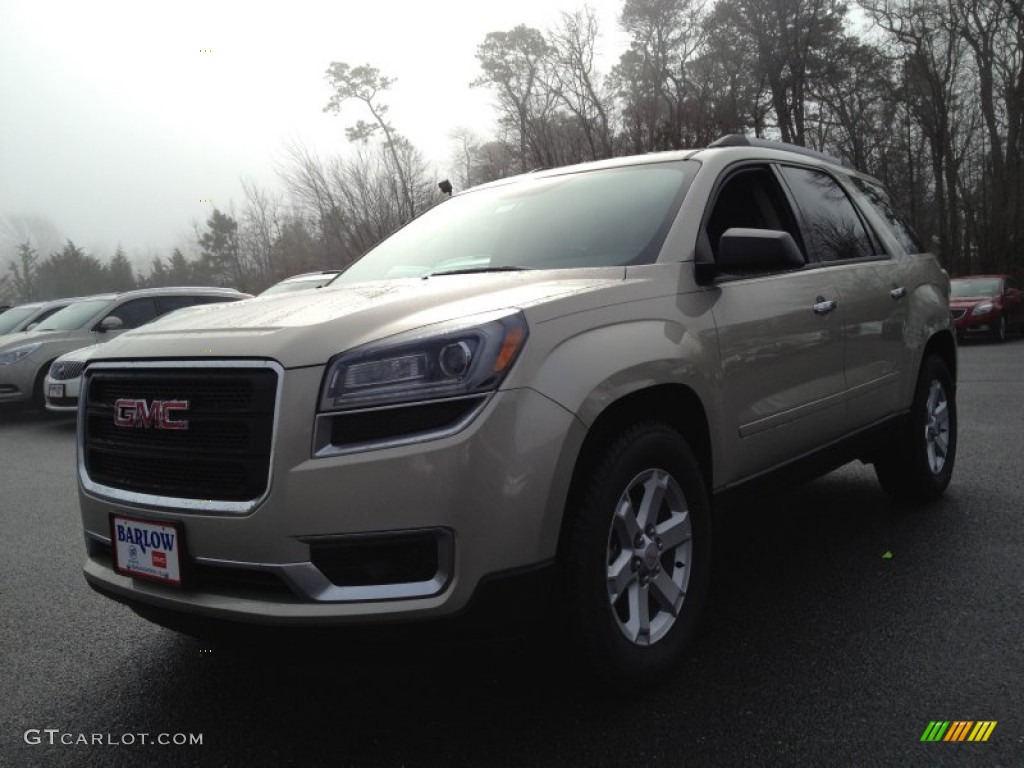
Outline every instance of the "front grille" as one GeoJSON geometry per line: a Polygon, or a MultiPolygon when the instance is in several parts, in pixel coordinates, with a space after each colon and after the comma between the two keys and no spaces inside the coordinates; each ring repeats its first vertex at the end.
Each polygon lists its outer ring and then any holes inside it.
{"type": "Polygon", "coordinates": [[[49,373],[51,379],[61,381],[73,379],[80,377],[84,368],[86,363],[77,361],[59,361],[52,364],[49,373]]]}
{"type": "Polygon", "coordinates": [[[90,369],[85,382],[86,404],[83,439],[85,469],[92,482],[124,491],[176,498],[215,501],[252,501],[262,496],[268,484],[277,375],[269,368],[210,368],[184,368],[90,369]],[[174,410],[172,422],[187,422],[187,429],[161,428],[158,418],[152,416],[157,401],[186,401],[188,406],[174,410]],[[135,411],[124,403],[139,403],[141,416],[131,419],[135,411]],[[116,424],[114,416],[129,417],[130,426],[116,424]],[[121,407],[115,415],[115,401],[121,400],[121,407]]]}
{"type": "Polygon", "coordinates": [[[966,312],[966,309],[952,309],[950,311],[951,317],[955,320],[963,317],[966,312]]]}

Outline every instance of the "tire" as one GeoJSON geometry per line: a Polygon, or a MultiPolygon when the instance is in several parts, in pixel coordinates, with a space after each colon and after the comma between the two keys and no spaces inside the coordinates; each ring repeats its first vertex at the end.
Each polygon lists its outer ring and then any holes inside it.
{"type": "Polygon", "coordinates": [[[704,480],[690,447],[678,432],[659,422],[644,422],[627,429],[614,440],[589,471],[578,508],[569,510],[573,515],[564,565],[570,641],[598,680],[618,690],[637,693],[666,679],[679,662],[707,595],[711,554],[711,517],[704,480]]]}
{"type": "Polygon", "coordinates": [[[906,503],[927,503],[941,496],[950,482],[954,468],[957,443],[957,414],[954,382],[945,364],[939,356],[929,355],[922,364],[909,417],[886,450],[885,454],[875,462],[876,475],[883,489],[896,501],[906,503]]]}
{"type": "Polygon", "coordinates": [[[37,410],[42,411],[46,411],[46,401],[43,389],[45,382],[45,378],[54,360],[50,360],[40,368],[34,380],[32,395],[32,401],[33,407],[37,410]]]}
{"type": "Polygon", "coordinates": [[[1001,314],[995,327],[992,331],[992,337],[993,341],[1000,343],[1005,341],[1007,336],[1007,324],[1005,315],[1001,314]]]}

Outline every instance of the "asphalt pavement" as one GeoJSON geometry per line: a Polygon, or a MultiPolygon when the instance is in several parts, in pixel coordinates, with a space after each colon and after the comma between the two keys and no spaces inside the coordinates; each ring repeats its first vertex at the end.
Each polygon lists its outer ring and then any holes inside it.
{"type": "Polygon", "coordinates": [[[257,650],[210,646],[147,623],[126,609],[91,592],[80,574],[84,557],[74,475],[74,425],[67,419],[0,409],[0,766],[212,765],[451,766],[1021,766],[1024,757],[1024,339],[1003,344],[970,344],[960,348],[960,446],[953,483],[943,500],[923,510],[899,510],[881,493],[870,468],[855,464],[778,496],[764,497],[718,521],[712,594],[697,636],[677,676],[660,688],[625,696],[597,689],[568,670],[551,632],[513,640],[308,649],[302,646],[257,650]],[[996,721],[984,743],[921,742],[931,721],[996,721]],[[201,744],[145,743],[196,738],[201,744]]]}

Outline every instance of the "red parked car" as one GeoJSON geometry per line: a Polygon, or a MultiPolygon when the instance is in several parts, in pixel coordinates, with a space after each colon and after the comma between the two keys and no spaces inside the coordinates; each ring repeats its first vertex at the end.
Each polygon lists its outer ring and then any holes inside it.
{"type": "Polygon", "coordinates": [[[1009,275],[976,275],[956,278],[951,281],[950,310],[958,337],[986,335],[997,341],[1003,341],[1011,330],[1024,330],[1024,296],[1017,281],[1009,275]]]}

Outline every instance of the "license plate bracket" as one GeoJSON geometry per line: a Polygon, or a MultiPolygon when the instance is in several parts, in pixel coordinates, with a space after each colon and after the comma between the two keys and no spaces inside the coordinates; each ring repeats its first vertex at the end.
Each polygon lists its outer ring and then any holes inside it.
{"type": "Polygon", "coordinates": [[[132,577],[177,587],[182,586],[186,561],[184,527],[180,522],[152,520],[112,513],[110,517],[110,524],[113,564],[116,572],[132,577]]]}

